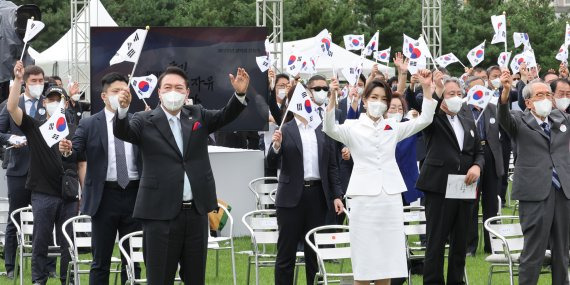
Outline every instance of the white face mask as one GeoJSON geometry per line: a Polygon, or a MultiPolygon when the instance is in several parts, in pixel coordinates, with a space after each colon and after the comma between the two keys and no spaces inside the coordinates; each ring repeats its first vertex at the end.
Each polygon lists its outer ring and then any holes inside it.
{"type": "Polygon", "coordinates": [[[46,104],[45,107],[46,110],[48,115],[51,116],[56,112],[59,106],[60,102],[54,101],[56,102],[51,102],[46,104]]]}
{"type": "Polygon", "coordinates": [[[517,85],[519,81],[518,80],[514,80],[512,83],[512,87],[513,89],[516,88],[517,85]]]}
{"type": "Polygon", "coordinates": [[[444,99],[445,102],[447,106],[447,109],[452,113],[458,113],[462,107],[463,101],[459,96],[452,96],[454,97],[444,99]]]}
{"type": "Polygon", "coordinates": [[[556,108],[563,112],[567,109],[570,104],[570,98],[562,97],[564,98],[555,98],[556,108]]]}
{"type": "Polygon", "coordinates": [[[487,88],[489,87],[489,83],[486,79],[484,86],[487,88]]]}
{"type": "Polygon", "coordinates": [[[107,97],[109,101],[111,109],[114,111],[116,111],[120,106],[119,102],[118,95],[108,95],[108,97],[107,97]]]}
{"type": "Polygon", "coordinates": [[[277,95],[280,100],[283,100],[285,98],[286,94],[286,90],[284,89],[279,89],[277,95]]]}
{"type": "Polygon", "coordinates": [[[76,102],[80,100],[81,94],[76,94],[72,96],[71,95],[71,99],[76,102]]]}
{"type": "Polygon", "coordinates": [[[495,89],[497,89],[501,87],[501,83],[500,78],[496,78],[492,80],[491,83],[495,89]]]}
{"type": "Polygon", "coordinates": [[[544,100],[536,101],[534,103],[535,111],[536,115],[543,117],[546,117],[551,113],[552,109],[552,101],[548,99],[542,99],[544,100]]]}
{"type": "Polygon", "coordinates": [[[176,111],[180,110],[181,108],[184,104],[186,95],[184,94],[179,93],[175,91],[171,91],[166,93],[162,94],[162,105],[168,110],[173,112],[176,111]]]}
{"type": "Polygon", "coordinates": [[[321,91],[313,91],[313,99],[316,104],[320,106],[321,105],[326,101],[328,93],[328,92],[323,90],[321,91]]]}
{"type": "Polygon", "coordinates": [[[357,90],[358,95],[362,96],[361,95],[363,94],[364,88],[362,87],[358,87],[357,90]]]}
{"type": "Polygon", "coordinates": [[[367,111],[368,115],[374,118],[379,118],[385,113],[387,109],[387,105],[384,102],[380,101],[369,101],[367,104],[367,111]]]}
{"type": "Polygon", "coordinates": [[[387,118],[395,118],[397,122],[400,122],[402,120],[403,116],[403,114],[398,112],[394,113],[387,113],[387,118]]]}
{"type": "Polygon", "coordinates": [[[42,94],[44,87],[44,85],[42,84],[38,84],[36,85],[30,85],[28,86],[29,92],[32,97],[36,99],[39,99],[42,94]]]}

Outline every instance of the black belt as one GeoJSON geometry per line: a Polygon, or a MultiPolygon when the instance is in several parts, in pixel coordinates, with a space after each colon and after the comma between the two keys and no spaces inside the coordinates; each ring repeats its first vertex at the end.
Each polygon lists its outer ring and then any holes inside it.
{"type": "Polygon", "coordinates": [[[192,209],[193,207],[193,200],[189,200],[191,201],[183,201],[182,206],[183,211],[185,209],[192,209]]]}
{"type": "Polygon", "coordinates": [[[321,180],[311,180],[309,181],[304,181],[304,187],[309,187],[320,186],[321,184],[321,180]]]}
{"type": "MultiPolygon", "coordinates": [[[[122,190],[124,189],[120,186],[119,185],[117,181],[105,181],[104,186],[105,189],[111,189],[122,190]]],[[[138,188],[140,180],[131,180],[125,189],[130,188],[138,188]]]]}

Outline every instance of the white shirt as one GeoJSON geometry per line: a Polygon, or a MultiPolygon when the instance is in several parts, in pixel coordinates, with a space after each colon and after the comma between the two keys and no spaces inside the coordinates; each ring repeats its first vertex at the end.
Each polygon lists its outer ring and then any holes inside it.
{"type": "MultiPolygon", "coordinates": [[[[105,114],[107,128],[108,144],[108,150],[107,154],[108,158],[108,163],[106,181],[117,181],[117,176],[115,144],[115,137],[113,131],[113,118],[116,115],[105,108],[104,110],[105,114]]],[[[125,150],[125,155],[129,179],[130,180],[138,180],[139,178],[136,163],[136,158],[133,154],[133,148],[131,143],[124,142],[125,150]]]]}
{"type": "Polygon", "coordinates": [[[313,129],[296,118],[295,118],[300,134],[302,143],[302,147],[304,174],[304,181],[315,180],[319,180],[320,178],[317,137],[316,139],[315,129],[313,129]]]}
{"type": "Polygon", "coordinates": [[[464,139],[464,130],[462,125],[457,115],[453,116],[446,114],[446,116],[453,129],[454,132],[461,151],[463,149],[464,139]]]}
{"type": "Polygon", "coordinates": [[[550,128],[550,123],[548,121],[548,117],[546,117],[546,121],[545,121],[542,120],[531,111],[531,113],[536,120],[540,128],[541,127],[542,129],[542,124],[545,122],[546,122],[548,126],[549,125],[550,128]]]}
{"type": "Polygon", "coordinates": [[[34,99],[25,95],[24,95],[26,114],[30,114],[30,110],[33,104],[36,106],[36,114],[38,110],[37,105],[39,100],[37,100],[33,103],[33,101],[34,99]]]}

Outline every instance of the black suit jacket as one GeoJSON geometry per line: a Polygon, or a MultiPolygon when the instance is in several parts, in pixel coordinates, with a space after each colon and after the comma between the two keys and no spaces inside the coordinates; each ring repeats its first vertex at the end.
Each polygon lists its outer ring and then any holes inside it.
{"type": "MultiPolygon", "coordinates": [[[[267,159],[269,165],[276,166],[279,160],[281,161],[281,172],[278,178],[278,187],[275,206],[290,208],[297,206],[302,196],[304,179],[303,150],[302,142],[299,130],[295,120],[291,120],[283,125],[282,132],[282,143],[278,153],[276,153],[272,146],[268,152],[267,159]]],[[[336,153],[336,143],[322,131],[322,124],[315,131],[318,147],[319,169],[324,195],[327,201],[331,201],[342,196],[341,184],[340,184],[336,153]]],[[[327,203],[328,207],[332,207],[331,203],[327,203]]]]}
{"type": "Polygon", "coordinates": [[[416,184],[417,188],[423,191],[445,194],[446,190],[447,180],[449,174],[465,175],[471,166],[478,165],[483,171],[484,167],[484,154],[472,115],[465,117],[460,114],[457,115],[464,129],[464,138],[463,149],[460,150],[458,142],[452,127],[443,111],[439,107],[443,100],[439,99],[437,112],[431,125],[424,129],[423,134],[426,145],[426,157],[422,166],[419,177],[416,184]]]}
{"type": "Polygon", "coordinates": [[[191,186],[194,205],[199,214],[205,214],[217,208],[217,200],[214,179],[209,159],[208,148],[208,135],[236,119],[245,107],[233,94],[227,105],[222,110],[207,110],[200,105],[184,106],[180,114],[180,118],[183,140],[183,154],[179,151],[165,113],[161,106],[154,110],[136,113],[132,118],[115,119],[114,132],[116,137],[139,146],[140,154],[144,165],[140,182],[139,190],[134,210],[133,217],[142,219],[161,220],[170,220],[177,216],[181,209],[184,183],[184,172],[188,175],[191,186]]]}
{"type": "MultiPolygon", "coordinates": [[[[489,103],[487,107],[484,111],[482,116],[480,120],[484,120],[485,128],[486,139],[492,154],[494,160],[495,166],[496,175],[500,178],[504,175],[503,158],[503,150],[501,142],[499,137],[500,127],[499,120],[497,114],[497,106],[493,104],[489,103]]],[[[463,117],[474,118],[471,110],[472,107],[466,104],[464,104],[460,112],[463,117]]],[[[485,171],[484,168],[480,170],[485,171]]]]}
{"type": "MultiPolygon", "coordinates": [[[[12,148],[6,151],[5,157],[8,161],[6,174],[10,176],[23,176],[27,175],[30,165],[30,154],[28,146],[26,146],[19,148],[12,148]]],[[[12,135],[25,136],[14,122],[11,117],[6,107],[4,107],[0,113],[0,145],[7,145],[9,139],[12,135]]],[[[45,121],[46,111],[43,105],[44,96],[42,96],[38,99],[37,106],[37,111],[34,118],[39,121],[45,121]]],[[[19,97],[19,106],[25,115],[26,112],[25,103],[25,95],[19,97]]]]}
{"type": "MultiPolygon", "coordinates": [[[[341,100],[338,105],[338,110],[340,110],[340,111],[336,118],[337,118],[340,124],[343,124],[347,117],[348,111],[349,106],[350,108],[350,104],[348,104],[348,97],[341,100]]],[[[363,101],[361,100],[359,108],[360,113],[366,113],[366,110],[365,110],[363,101]]]]}
{"type": "MultiPolygon", "coordinates": [[[[82,196],[82,200],[81,213],[93,216],[97,213],[103,193],[107,174],[108,160],[108,140],[107,125],[105,111],[103,110],[90,117],[85,118],[80,121],[72,140],[73,150],[74,153],[84,153],[87,163],[87,167],[82,196]]],[[[136,145],[133,145],[133,155],[137,155],[137,169],[141,175],[142,164],[138,156],[138,149],[136,145]]]]}

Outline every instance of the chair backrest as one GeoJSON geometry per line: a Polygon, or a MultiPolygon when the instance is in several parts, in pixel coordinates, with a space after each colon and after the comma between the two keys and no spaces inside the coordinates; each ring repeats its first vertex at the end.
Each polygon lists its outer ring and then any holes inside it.
{"type": "Polygon", "coordinates": [[[276,197],[277,189],[275,189],[271,191],[269,195],[269,196],[273,203],[275,203],[276,199],[276,197]]]}
{"type": "Polygon", "coordinates": [[[522,230],[518,216],[498,216],[487,219],[484,223],[485,229],[489,232],[491,245],[492,254],[499,254],[503,253],[506,255],[515,253],[519,253],[522,251],[524,243],[524,239],[522,230]]]}
{"type": "Polygon", "coordinates": [[[271,199],[270,195],[272,191],[277,188],[278,182],[277,177],[260,177],[262,178],[257,178],[250,181],[248,186],[251,192],[253,193],[256,200],[256,209],[259,210],[268,209],[276,203],[271,199]]]}
{"type": "Polygon", "coordinates": [[[123,257],[126,259],[128,267],[127,269],[127,273],[130,280],[135,280],[135,263],[144,263],[143,252],[143,231],[137,231],[126,235],[122,237],[119,241],[119,249],[123,257]],[[128,248],[127,245],[127,241],[128,243],[128,248]]]}
{"type": "Polygon", "coordinates": [[[79,215],[66,220],[62,226],[62,232],[70,248],[69,248],[72,258],[78,258],[80,249],[87,249],[91,248],[91,236],[92,228],[91,217],[87,215],[79,215]],[[68,226],[71,224],[71,227],[68,226]]]}
{"type": "MultiPolygon", "coordinates": [[[[0,197],[0,235],[4,236],[6,227],[9,218],[9,203],[8,198],[2,197],[0,197]]],[[[0,242],[3,243],[3,238],[0,242]]]]}
{"type": "MultiPolygon", "coordinates": [[[[230,212],[226,207],[219,203],[218,202],[218,206],[227,216],[227,222],[224,227],[224,229],[229,229],[229,234],[227,237],[233,238],[233,226],[234,220],[233,222],[233,217],[230,212]]],[[[208,248],[218,248],[219,246],[218,242],[212,239],[210,231],[208,231],[209,240],[208,244],[208,248]]]]}
{"type": "Polygon", "coordinates": [[[404,210],[403,214],[404,222],[404,231],[406,236],[422,235],[426,233],[426,223],[425,208],[422,206],[407,206],[403,208],[404,210]]]}
{"type": "Polygon", "coordinates": [[[10,216],[11,221],[15,225],[18,235],[18,240],[21,245],[25,247],[31,247],[32,242],[33,226],[33,214],[31,206],[27,206],[13,211],[10,216]],[[18,223],[17,217],[19,218],[20,222],[18,223]]]}
{"type": "Polygon", "coordinates": [[[246,213],[242,218],[243,223],[249,231],[251,236],[252,248],[254,252],[259,253],[260,251],[258,247],[259,245],[272,244],[276,244],[279,235],[276,215],[276,210],[257,210],[246,213]]]}
{"type": "Polygon", "coordinates": [[[329,225],[327,226],[323,226],[317,227],[309,231],[305,236],[305,241],[312,249],[316,253],[320,272],[326,276],[327,274],[327,270],[324,261],[349,259],[350,261],[351,256],[350,235],[348,226],[340,225],[329,225]]]}

